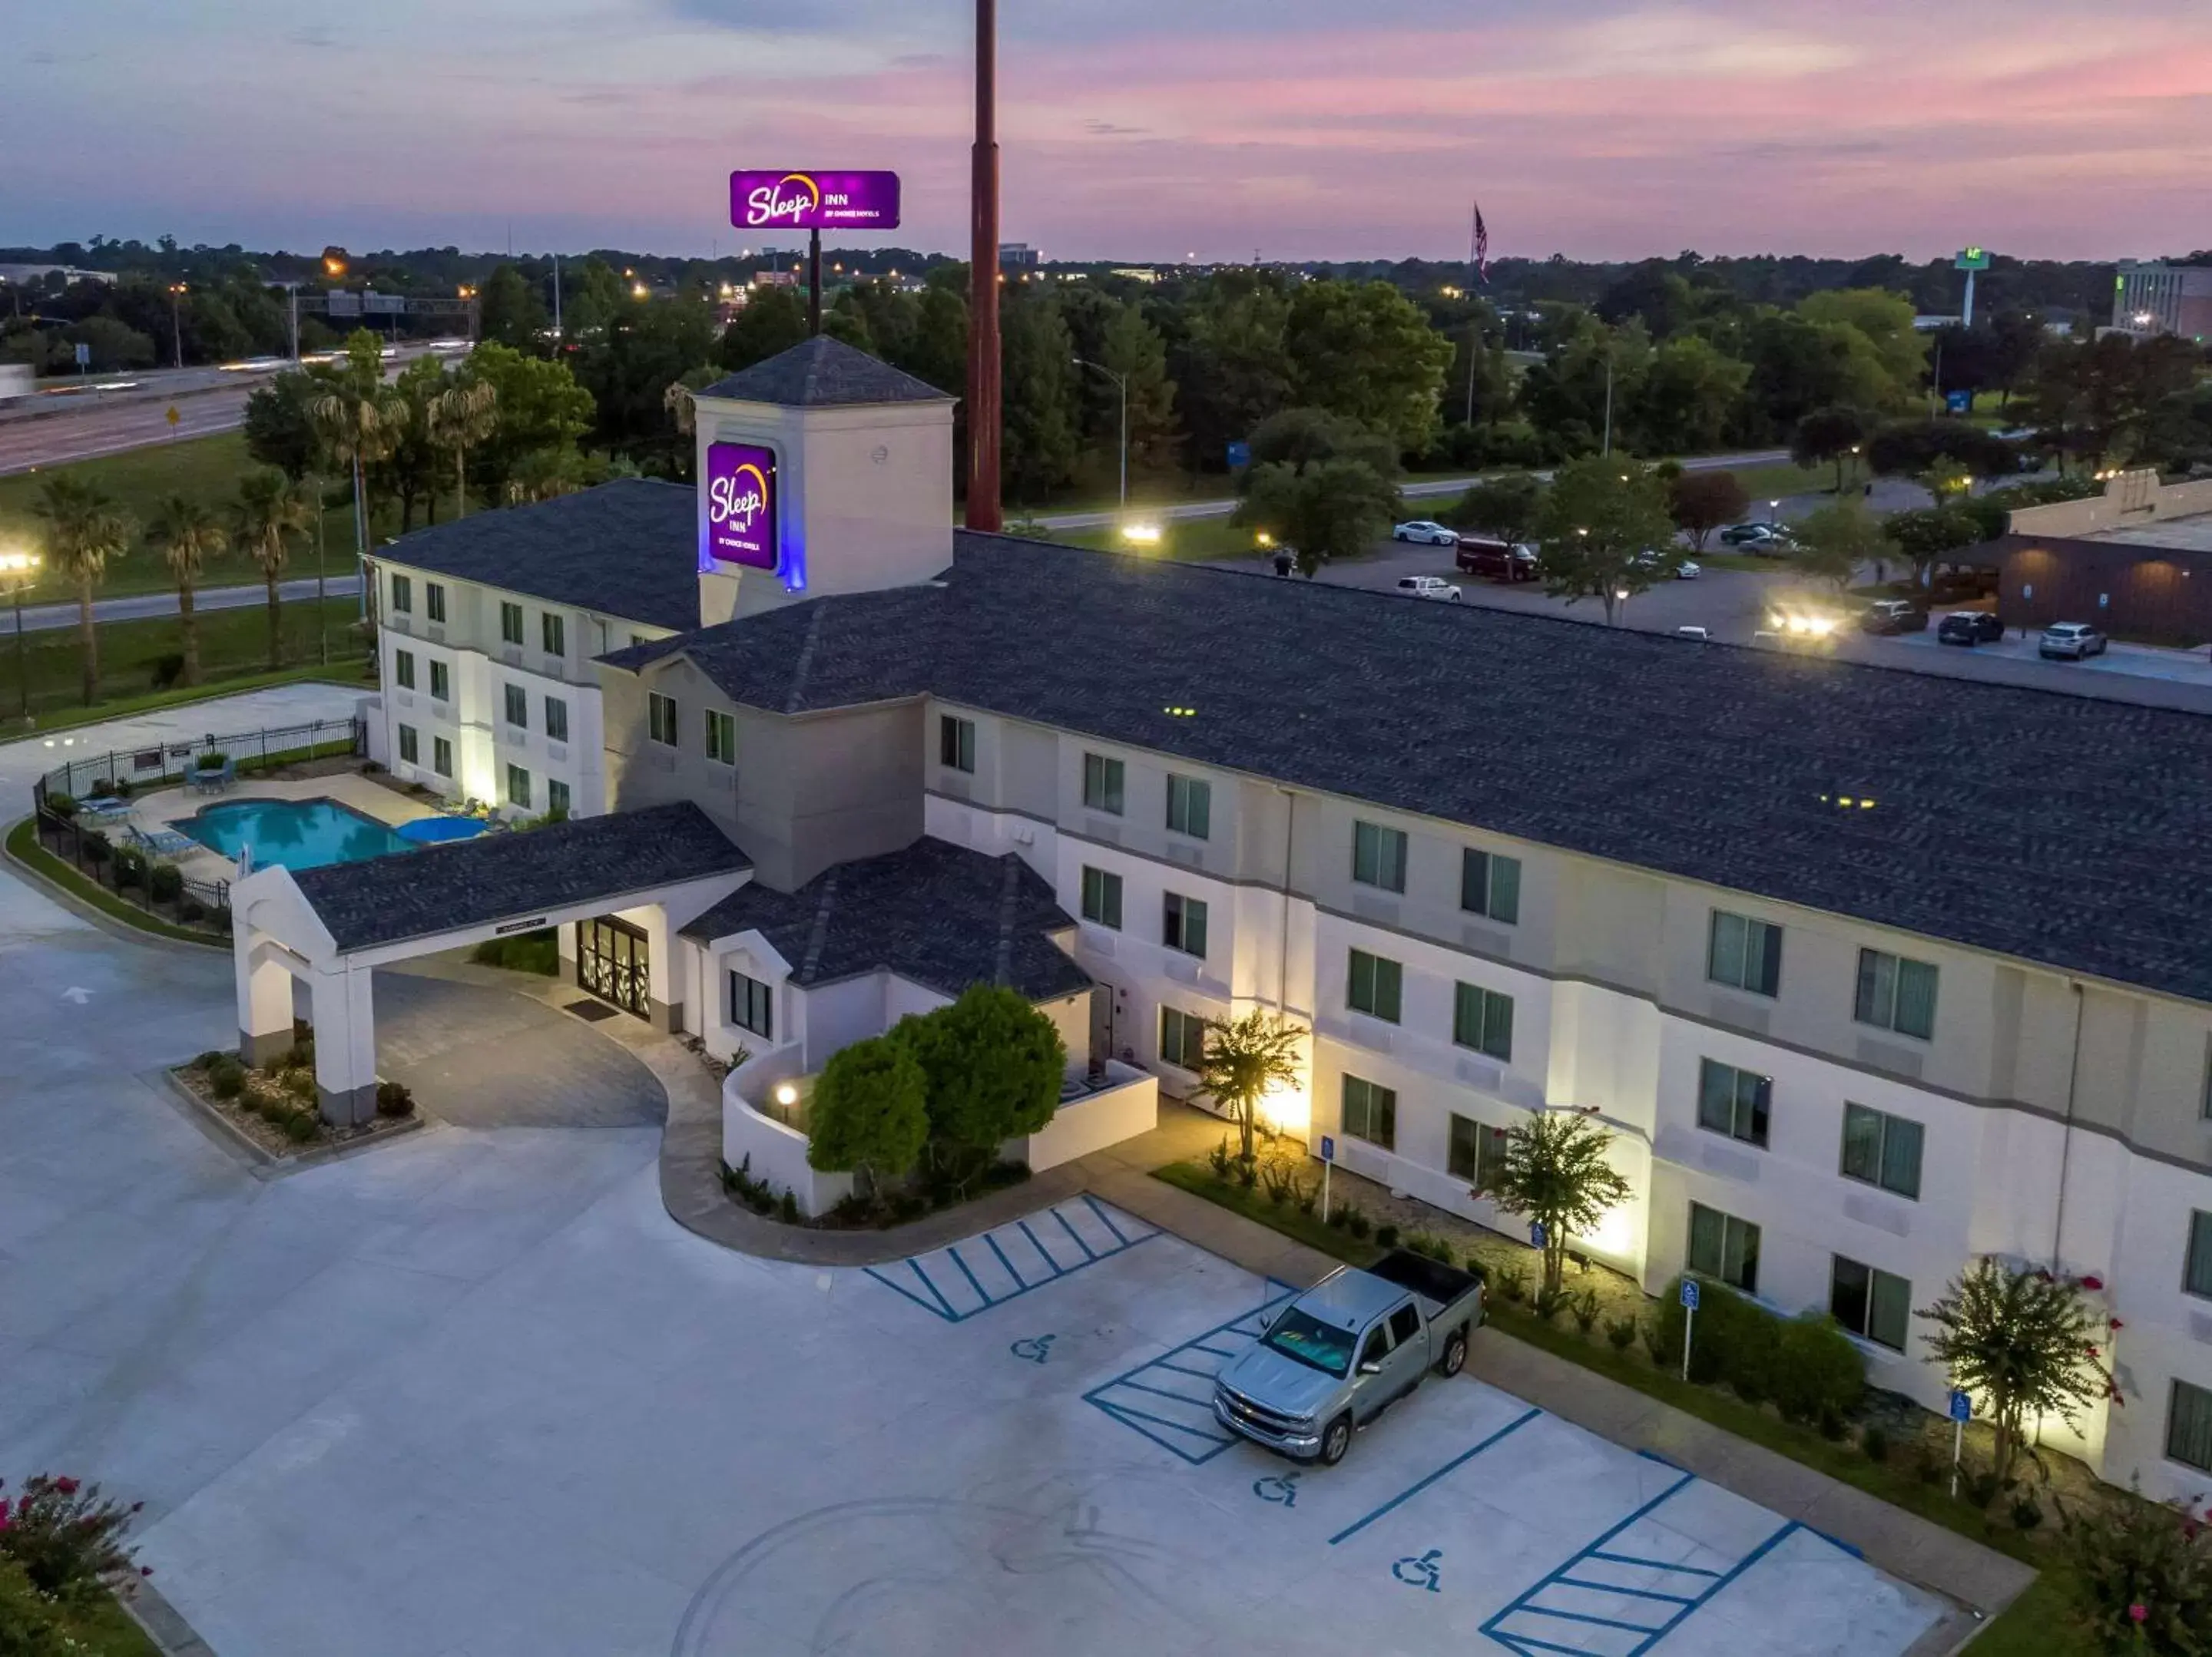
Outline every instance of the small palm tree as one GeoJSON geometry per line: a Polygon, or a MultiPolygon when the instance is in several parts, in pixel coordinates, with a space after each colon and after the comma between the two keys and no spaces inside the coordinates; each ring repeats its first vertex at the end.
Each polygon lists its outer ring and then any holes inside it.
{"type": "Polygon", "coordinates": [[[147,532],[147,541],[161,554],[177,585],[183,661],[180,683],[189,687],[199,682],[199,659],[195,608],[195,590],[205,558],[223,549],[228,538],[214,511],[202,503],[175,493],[161,501],[147,532]]]}
{"type": "Polygon", "coordinates": [[[434,444],[452,449],[456,464],[457,483],[456,518],[466,516],[465,458],[468,452],[490,440],[497,427],[497,389],[491,382],[463,374],[428,404],[429,436],[434,444]]]}
{"type": "Polygon", "coordinates": [[[365,558],[368,552],[368,511],[365,468],[389,456],[404,429],[408,411],[404,398],[380,379],[366,380],[350,376],[334,380],[309,403],[309,416],[331,456],[350,470],[354,490],[357,552],[365,558]]]}
{"type": "Polygon", "coordinates": [[[269,642],[269,665],[273,669],[282,665],[280,579],[290,555],[289,537],[307,529],[317,508],[305,485],[292,483],[282,472],[272,469],[255,471],[241,481],[235,507],[236,543],[254,558],[263,574],[266,592],[269,642]]]}
{"type": "Polygon", "coordinates": [[[1299,1051],[1307,1031],[1261,1008],[1240,1017],[1207,1023],[1196,1074],[1201,1089],[1230,1114],[1239,1127],[1243,1158],[1249,1162],[1255,1156],[1254,1139],[1260,1101],[1273,1088],[1294,1088],[1299,1078],[1299,1051]]]}
{"type": "Polygon", "coordinates": [[[63,474],[49,477],[43,484],[35,512],[50,524],[50,549],[54,567],[76,586],[79,608],[83,701],[88,706],[96,701],[99,680],[98,640],[93,610],[93,593],[110,559],[124,555],[137,528],[131,517],[115,509],[110,499],[97,487],[63,474]]]}
{"type": "Polygon", "coordinates": [[[1543,1225],[1543,1287],[1549,1293],[1559,1293],[1571,1233],[1593,1230],[1607,1211],[1630,1198],[1631,1187],[1606,1158],[1613,1136],[1587,1116],[1573,1110],[1537,1114],[1528,1123],[1509,1130],[1501,1168],[1485,1193],[1506,1212],[1527,1217],[1543,1225]]]}

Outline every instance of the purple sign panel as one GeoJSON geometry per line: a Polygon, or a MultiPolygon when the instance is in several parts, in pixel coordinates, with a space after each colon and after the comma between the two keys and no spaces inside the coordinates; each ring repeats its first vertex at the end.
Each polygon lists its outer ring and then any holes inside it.
{"type": "Polygon", "coordinates": [[[720,563],[774,570],[779,564],[776,525],[776,464],[774,453],[764,446],[717,441],[708,446],[705,481],[706,529],[700,564],[701,573],[711,573],[720,563]]]}
{"type": "Polygon", "coordinates": [[[891,229],[900,224],[900,179],[896,173],[881,171],[833,173],[738,171],[731,177],[732,223],[741,230],[891,229]]]}

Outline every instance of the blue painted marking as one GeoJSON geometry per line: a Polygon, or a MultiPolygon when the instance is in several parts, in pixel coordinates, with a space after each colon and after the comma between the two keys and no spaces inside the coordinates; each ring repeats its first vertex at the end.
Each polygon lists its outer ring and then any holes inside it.
{"type": "Polygon", "coordinates": [[[875,1266],[872,1266],[863,1268],[866,1274],[934,1315],[943,1316],[944,1313],[938,1304],[922,1299],[910,1290],[896,1281],[875,1266]]]}
{"type": "Polygon", "coordinates": [[[1056,1208],[1051,1211],[1070,1237],[1084,1253],[1086,1261],[1094,1260],[1097,1258],[1095,1253],[1076,1231],[1062,1210],[1056,1208]]]}
{"type": "Polygon", "coordinates": [[[1557,1609],[1545,1608],[1540,1614],[1557,1619],[1595,1625],[1621,1629],[1647,1635],[1653,1631],[1650,1626],[1589,1614],[1557,1609]]]}
{"type": "Polygon", "coordinates": [[[955,1313],[951,1302],[923,1269],[921,1258],[915,1257],[909,1263],[915,1275],[937,1299],[942,1309],[942,1314],[950,1320],[957,1320],[958,1314],[955,1313]]]}
{"type": "Polygon", "coordinates": [[[1124,1378],[1114,1384],[1119,1387],[1144,1392],[1183,1403],[1201,1405],[1211,1410],[1211,1397],[1194,1397],[1189,1394],[1153,1387],[1145,1383],[1124,1378]]]}
{"type": "Polygon", "coordinates": [[[1640,1449],[1636,1452],[1639,1457],[1680,1472],[1686,1472],[1690,1471],[1681,1464],[1659,1453],[1648,1449],[1640,1449]]]}
{"type": "Polygon", "coordinates": [[[1400,1582],[1433,1593],[1440,1592],[1440,1551],[1432,1549],[1416,1557],[1410,1556],[1400,1558],[1392,1565],[1392,1575],[1400,1582]]]}
{"type": "Polygon", "coordinates": [[[983,1239],[1008,1275],[1019,1288],[1024,1289],[1030,1286],[1012,1266],[993,1235],[986,1233],[983,1239]]]}
{"type": "Polygon", "coordinates": [[[1017,1225],[1055,1277],[1066,1274],[1030,1229],[1027,1219],[1017,1221],[1017,1225]]]}
{"type": "Polygon", "coordinates": [[[1295,1472],[1276,1476],[1264,1477],[1255,1481],[1252,1487],[1253,1495],[1263,1502],[1293,1508],[1296,1502],[1297,1482],[1302,1475],[1295,1472]]]}
{"type": "MultiPolygon", "coordinates": [[[[1588,1551],[1587,1557],[1618,1563],[1639,1566],[1650,1566],[1653,1562],[1644,1558],[1627,1556],[1592,1549],[1588,1551]]],[[[1721,1573],[1684,1564],[1669,1564],[1664,1567],[1669,1571],[1705,1576],[1717,1579],[1721,1573]]]]}
{"type": "Polygon", "coordinates": [[[1391,1511],[1543,1413],[1533,1407],[1510,1423],[1493,1433],[1328,1539],[1330,1545],[1336,1545],[1391,1511]]]}
{"type": "Polygon", "coordinates": [[[1216,1377],[1218,1371],[1196,1369],[1169,1363],[1164,1359],[1154,1361],[1151,1367],[1170,1370],[1177,1373],[1210,1381],[1216,1377]]]}
{"type": "Polygon", "coordinates": [[[1085,1193],[1083,1199],[1118,1240],[1115,1246],[1093,1248],[1076,1232],[1060,1206],[1048,1210],[1084,1252],[1085,1259],[1064,1267],[1043,1247],[1026,1217],[982,1235],[981,1241],[1017,1288],[998,1295],[987,1289],[955,1245],[880,1267],[865,1267],[867,1274],[921,1308],[950,1322],[960,1322],[1059,1278],[1113,1257],[1160,1235],[1158,1229],[1125,1229],[1111,1224],[1105,1210],[1085,1193]],[[961,1310],[927,1270],[925,1260],[946,1254],[980,1302],[961,1310]],[[999,1235],[1018,1229],[1044,1263],[1048,1276],[1029,1280],[1015,1267],[999,1235]]]}
{"type": "Polygon", "coordinates": [[[1219,1357],[1231,1357],[1238,1355],[1238,1348],[1224,1349],[1206,1345],[1200,1342],[1194,1342],[1189,1344],[1193,1350],[1203,1351],[1219,1357]]]}
{"type": "Polygon", "coordinates": [[[954,1262],[975,1292],[979,1300],[988,1306],[991,1302],[991,1296],[985,1291],[971,1270],[958,1253],[957,1246],[954,1245],[947,1250],[954,1262]]]}
{"type": "Polygon", "coordinates": [[[1235,1355],[1235,1350],[1204,1345],[1206,1341],[1229,1333],[1256,1336],[1270,1313],[1299,1290],[1271,1278],[1264,1282],[1267,1297],[1261,1304],[1091,1390],[1084,1399],[1191,1465],[1201,1465],[1231,1448],[1238,1439],[1214,1418],[1210,1394],[1196,1398],[1151,1373],[1162,1370],[1211,1383],[1218,1369],[1175,1362],[1201,1351],[1221,1359],[1235,1355]],[[1183,1420],[1171,1420],[1128,1398],[1130,1394],[1173,1400],[1192,1412],[1183,1420]]]}
{"type": "Polygon", "coordinates": [[[1590,1654],[1579,1648],[1564,1646],[1526,1636],[1514,1636],[1509,1641],[1493,1634],[1491,1637],[1524,1653],[1533,1649],[1568,1654],[1568,1657],[1590,1657],[1590,1654]]]}
{"type": "Polygon", "coordinates": [[[1864,1559],[1863,1551],[1826,1533],[1805,1527],[1814,1535],[1853,1557],[1864,1559]]]}
{"type": "Polygon", "coordinates": [[[1695,1605],[1695,1599],[1620,1585],[1588,1581],[1565,1576],[1555,1578],[1555,1585],[1580,1587],[1597,1592],[1626,1595],[1686,1605],[1695,1605]]]}
{"type": "Polygon", "coordinates": [[[1114,1222],[1109,1211],[1103,1208],[1091,1193],[1084,1193],[1083,1199],[1106,1229],[1125,1247],[1129,1246],[1133,1240],[1126,1237],[1114,1222]]]}

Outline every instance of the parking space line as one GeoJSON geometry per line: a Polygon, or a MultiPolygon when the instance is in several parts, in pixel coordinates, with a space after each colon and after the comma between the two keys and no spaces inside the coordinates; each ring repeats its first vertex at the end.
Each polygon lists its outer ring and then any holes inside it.
{"type": "Polygon", "coordinates": [[[1084,1195],[1048,1210],[1083,1256],[1065,1266],[1048,1251],[1026,1217],[981,1235],[981,1241],[1012,1288],[995,1287],[986,1278],[995,1278],[993,1265],[979,1255],[972,1266],[961,1249],[975,1246],[973,1238],[883,1266],[865,1267],[867,1275],[938,1317],[956,1323],[1142,1244],[1160,1233],[1084,1195]],[[1012,1261],[1025,1246],[1043,1263],[1042,1274],[1033,1266],[1026,1278],[1012,1261]],[[1115,1240],[1109,1244],[1096,1229],[1097,1243],[1085,1237],[1075,1222],[1078,1217],[1115,1240]]]}
{"type": "Polygon", "coordinates": [[[1123,1247],[1128,1246],[1132,1240],[1125,1236],[1115,1223],[1109,1211],[1102,1206],[1090,1193],[1085,1193],[1082,1198],[1099,1220],[1123,1247]]]}
{"type": "Polygon", "coordinates": [[[1256,1339],[1271,1312],[1299,1292],[1293,1286],[1269,1278],[1264,1281],[1267,1297],[1258,1306],[1085,1393],[1085,1400],[1191,1465],[1201,1465],[1231,1448],[1238,1439],[1213,1416],[1211,1388],[1219,1368],[1174,1361],[1201,1353],[1223,1360],[1237,1356],[1240,1349],[1206,1344],[1226,1334],[1256,1339]],[[1172,1374],[1203,1382],[1196,1396],[1166,1379],[1172,1374]],[[1178,1416],[1165,1415],[1151,1399],[1170,1400],[1183,1407],[1178,1416]],[[1128,1397],[1132,1393],[1142,1395],[1144,1405],[1128,1397]]]}
{"type": "Polygon", "coordinates": [[[1064,1274],[1064,1271],[1030,1228],[1028,1221],[1025,1217],[1015,1223],[1052,1272],[1054,1278],[1064,1274]]]}
{"type": "Polygon", "coordinates": [[[1021,1288],[1028,1288],[1029,1284],[1014,1268],[994,1237],[991,1234],[986,1233],[983,1239],[1006,1273],[1021,1288]]]}
{"type": "Polygon", "coordinates": [[[1074,1229],[1064,1213],[1056,1209],[1052,1211],[1067,1234],[1083,1251],[1087,1261],[1097,1257],[1089,1246],[1074,1229]]]}
{"type": "Polygon", "coordinates": [[[954,1263],[959,1269],[981,1301],[989,1304],[990,1298],[976,1278],[973,1272],[961,1257],[957,1244],[951,1247],[948,1251],[954,1263]]]}
{"type": "Polygon", "coordinates": [[[1543,1411],[1534,1407],[1489,1435],[1329,1539],[1330,1546],[1336,1545],[1390,1512],[1483,1452],[1540,1416],[1543,1411]]]}

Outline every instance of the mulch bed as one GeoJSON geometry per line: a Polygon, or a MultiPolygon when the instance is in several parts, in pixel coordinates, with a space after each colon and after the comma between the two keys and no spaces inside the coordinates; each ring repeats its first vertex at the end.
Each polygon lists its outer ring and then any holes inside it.
{"type": "Polygon", "coordinates": [[[174,1068],[170,1074],[198,1100],[270,1156],[283,1159],[387,1136],[415,1126],[416,1117],[374,1116],[365,1125],[343,1128],[320,1122],[316,1138],[296,1142],[248,1107],[243,1096],[226,1101],[215,1096],[204,1071],[189,1065],[174,1068]]]}

